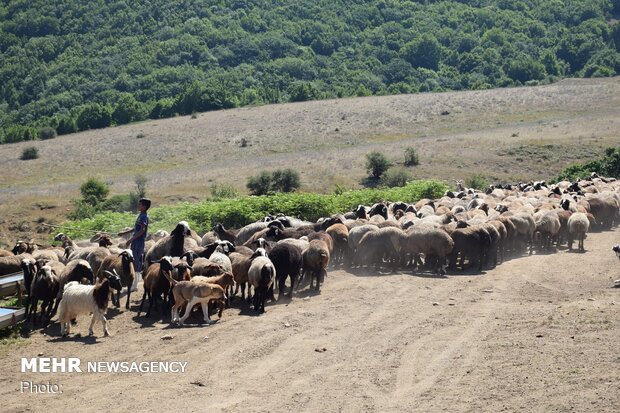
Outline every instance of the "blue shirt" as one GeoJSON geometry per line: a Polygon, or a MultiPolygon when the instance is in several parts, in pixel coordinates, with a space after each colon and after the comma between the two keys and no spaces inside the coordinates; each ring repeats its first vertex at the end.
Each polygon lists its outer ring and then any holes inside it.
{"type": "Polygon", "coordinates": [[[144,227],[145,230],[143,234],[139,237],[134,240],[137,241],[144,241],[147,235],[147,232],[149,221],[148,215],[144,212],[139,214],[135,223],[134,230],[134,235],[137,233],[144,227]]]}

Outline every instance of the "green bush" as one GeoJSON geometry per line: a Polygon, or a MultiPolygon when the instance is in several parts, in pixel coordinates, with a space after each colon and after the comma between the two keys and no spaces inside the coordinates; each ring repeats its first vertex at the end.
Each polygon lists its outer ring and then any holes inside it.
{"type": "Polygon", "coordinates": [[[76,123],[79,130],[85,130],[103,128],[110,126],[112,122],[112,118],[111,113],[108,107],[95,103],[84,106],[78,116],[76,123]]]}
{"type": "Polygon", "coordinates": [[[483,190],[487,188],[489,184],[488,180],[482,175],[480,174],[475,174],[466,179],[465,184],[468,188],[474,188],[479,190],[483,190]]]}
{"type": "Polygon", "coordinates": [[[402,168],[390,168],[382,175],[381,180],[381,185],[385,187],[401,187],[405,186],[407,182],[413,179],[412,175],[411,175],[407,169],[400,167],[402,168]]]}
{"type": "Polygon", "coordinates": [[[39,139],[43,140],[52,139],[56,137],[57,133],[55,129],[51,127],[44,127],[40,129],[39,134],[39,139]]]}
{"type": "MultiPolygon", "coordinates": [[[[379,201],[395,201],[414,202],[422,198],[438,198],[449,188],[445,183],[436,181],[411,181],[403,187],[380,189],[368,189],[344,191],[338,194],[292,193],[286,193],[257,197],[247,196],[234,199],[226,199],[196,203],[180,203],[175,205],[158,207],[149,210],[153,230],[162,229],[170,230],[181,220],[186,220],[198,233],[210,230],[213,222],[221,222],[228,227],[239,227],[263,218],[265,215],[280,213],[291,215],[310,221],[339,212],[350,211],[359,204],[369,205],[379,201]]],[[[70,237],[83,237],[88,235],[90,231],[104,230],[114,232],[126,226],[131,226],[136,217],[131,213],[100,212],[68,224],[72,229],[67,232],[70,237]]]]}
{"type": "Polygon", "coordinates": [[[408,167],[413,166],[415,166],[419,164],[419,157],[417,152],[415,148],[411,147],[407,147],[409,148],[406,148],[405,153],[404,165],[408,167]]]}
{"type": "Polygon", "coordinates": [[[246,186],[252,195],[265,195],[269,193],[271,188],[271,173],[264,171],[258,175],[253,177],[249,177],[247,181],[246,186]]]}
{"type": "Polygon", "coordinates": [[[29,147],[24,148],[20,157],[21,160],[29,160],[36,159],[39,157],[38,150],[37,148],[33,146],[29,146],[29,147]]]}
{"type": "Polygon", "coordinates": [[[109,188],[107,184],[101,181],[96,178],[90,178],[80,186],[80,191],[82,195],[82,200],[87,204],[94,206],[104,201],[107,197],[109,193],[109,188]]]}
{"type": "Polygon", "coordinates": [[[563,180],[575,181],[578,178],[584,178],[590,176],[591,172],[595,172],[600,176],[620,178],[620,147],[615,148],[611,147],[606,149],[603,157],[592,161],[580,164],[574,164],[568,167],[557,177],[553,181],[555,182],[563,180]]]}
{"type": "Polygon", "coordinates": [[[367,172],[372,178],[376,179],[380,179],[381,176],[392,164],[385,155],[377,151],[373,151],[366,155],[366,168],[367,172]]]}

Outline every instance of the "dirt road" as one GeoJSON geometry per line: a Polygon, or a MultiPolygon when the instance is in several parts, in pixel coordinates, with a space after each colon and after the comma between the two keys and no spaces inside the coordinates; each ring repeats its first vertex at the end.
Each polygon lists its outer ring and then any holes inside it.
{"type": "MultiPolygon", "coordinates": [[[[450,275],[444,278],[406,274],[377,274],[330,271],[320,295],[299,294],[290,304],[270,305],[263,316],[254,317],[246,307],[229,309],[216,325],[170,328],[166,322],[136,318],[136,312],[109,311],[112,337],[102,338],[101,326],[95,328],[96,339],[74,338],[60,342],[56,323],[47,330],[50,336],[35,331],[25,345],[11,347],[0,358],[0,395],[4,412],[41,411],[193,411],[405,412],[467,411],[482,412],[513,411],[544,412],[617,412],[620,405],[620,289],[611,288],[613,279],[620,278],[620,263],[610,248],[620,240],[620,230],[590,234],[586,242],[587,253],[538,254],[516,258],[480,275],[450,275]],[[186,374],[93,374],[20,374],[20,357],[80,357],[82,361],[188,361],[186,374]],[[63,384],[62,395],[19,394],[21,380],[63,384]]],[[[86,333],[86,318],[80,318],[74,332],[86,333]]]]}

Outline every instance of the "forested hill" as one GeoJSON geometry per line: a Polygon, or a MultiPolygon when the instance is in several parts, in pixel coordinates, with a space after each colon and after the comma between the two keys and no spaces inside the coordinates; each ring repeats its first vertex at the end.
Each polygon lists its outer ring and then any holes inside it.
{"type": "Polygon", "coordinates": [[[140,120],[238,106],[336,97],[514,86],[549,81],[562,76],[612,76],[620,72],[620,24],[614,22],[620,10],[620,0],[474,0],[470,1],[332,0],[117,0],[3,0],[0,6],[0,142],[47,138],[60,134],[140,120]]]}

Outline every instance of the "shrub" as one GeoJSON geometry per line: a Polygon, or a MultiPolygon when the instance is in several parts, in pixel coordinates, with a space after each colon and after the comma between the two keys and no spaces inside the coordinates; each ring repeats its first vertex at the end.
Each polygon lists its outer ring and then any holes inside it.
{"type": "Polygon", "coordinates": [[[134,180],[136,187],[137,194],[138,198],[142,198],[146,196],[146,185],[148,181],[148,180],[145,175],[139,174],[135,176],[134,180]]]}
{"type": "Polygon", "coordinates": [[[616,148],[610,147],[605,150],[605,155],[601,158],[582,164],[574,164],[568,167],[556,178],[552,181],[568,180],[573,181],[579,178],[583,178],[588,176],[593,172],[606,177],[620,178],[620,148],[616,148]]]}
{"type": "Polygon", "coordinates": [[[217,182],[213,182],[210,188],[211,198],[214,200],[237,198],[239,194],[235,187],[229,184],[218,184],[217,182]]]}
{"type": "Polygon", "coordinates": [[[272,173],[272,178],[271,187],[272,191],[277,192],[292,192],[300,187],[301,184],[299,174],[293,169],[288,168],[283,170],[277,170],[272,173]]]}
{"type": "Polygon", "coordinates": [[[406,148],[405,153],[404,165],[409,167],[410,166],[415,166],[419,164],[419,157],[417,152],[415,148],[411,147],[407,147],[409,148],[406,148]]]}
{"type": "Polygon", "coordinates": [[[479,174],[476,174],[471,176],[466,180],[465,185],[470,188],[474,188],[480,190],[482,190],[486,188],[489,184],[487,180],[483,175],[479,174]]]}
{"type": "Polygon", "coordinates": [[[56,137],[57,133],[55,129],[51,127],[44,127],[40,129],[39,134],[39,138],[42,140],[52,139],[56,137]]]}
{"type": "Polygon", "coordinates": [[[263,171],[258,175],[253,177],[249,177],[247,181],[246,186],[252,195],[265,195],[269,193],[271,188],[271,181],[272,177],[269,172],[263,171]]]}
{"type": "Polygon", "coordinates": [[[373,151],[366,155],[366,168],[367,172],[371,177],[375,179],[379,179],[384,172],[392,165],[385,155],[377,151],[373,151]]]}
{"type": "Polygon", "coordinates": [[[29,147],[24,148],[20,157],[21,160],[29,160],[36,159],[39,157],[38,150],[37,148],[33,146],[29,146],[29,147]]]}
{"type": "Polygon", "coordinates": [[[80,186],[80,191],[84,202],[92,206],[95,206],[99,203],[105,200],[109,193],[109,189],[108,185],[101,181],[96,178],[90,178],[80,186]]]}
{"type": "Polygon", "coordinates": [[[392,187],[401,187],[405,186],[408,181],[412,180],[411,174],[404,168],[390,168],[385,172],[381,178],[381,182],[382,186],[391,188],[392,187]]]}
{"type": "Polygon", "coordinates": [[[110,127],[112,120],[111,112],[107,106],[103,106],[97,103],[93,103],[83,107],[78,116],[76,123],[79,130],[84,130],[110,127]]]}

